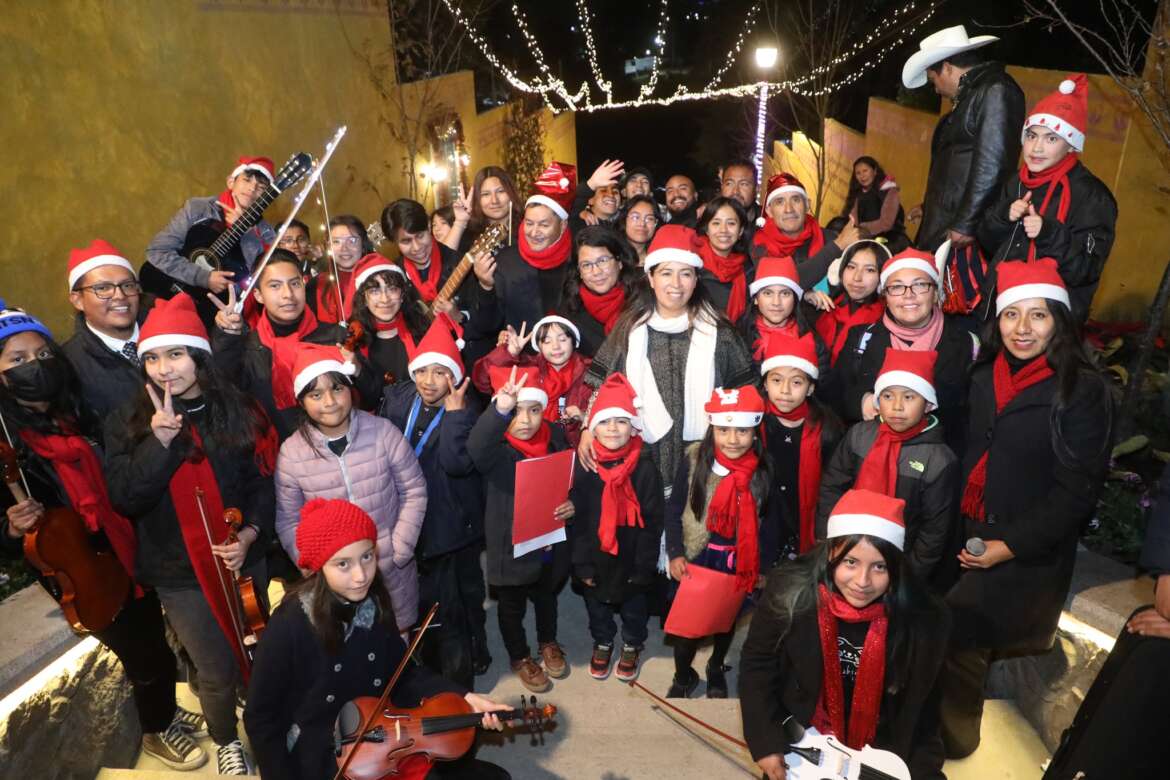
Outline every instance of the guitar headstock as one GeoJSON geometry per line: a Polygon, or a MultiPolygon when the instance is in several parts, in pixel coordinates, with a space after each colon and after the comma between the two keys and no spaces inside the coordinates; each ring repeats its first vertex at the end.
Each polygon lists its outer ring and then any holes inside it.
{"type": "Polygon", "coordinates": [[[502,245],[507,239],[507,227],[501,223],[490,223],[474,241],[468,253],[474,255],[478,255],[482,253],[492,253],[502,245]]]}
{"type": "Polygon", "coordinates": [[[291,156],[278,173],[275,180],[274,188],[278,191],[283,191],[288,188],[294,186],[312,169],[313,163],[312,157],[308,153],[301,152],[291,156]]]}
{"type": "Polygon", "coordinates": [[[366,229],[367,237],[375,248],[388,239],[385,234],[379,221],[376,221],[369,224],[366,229]]]}

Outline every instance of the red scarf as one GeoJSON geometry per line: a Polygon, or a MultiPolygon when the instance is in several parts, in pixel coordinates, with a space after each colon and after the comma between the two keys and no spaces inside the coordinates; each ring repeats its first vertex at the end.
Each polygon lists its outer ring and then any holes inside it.
{"type": "Polygon", "coordinates": [[[538,432],[528,441],[518,439],[510,432],[505,432],[505,440],[526,459],[545,456],[549,454],[548,450],[551,436],[551,429],[549,425],[542,423],[538,432]]]}
{"type": "Polygon", "coordinates": [[[756,232],[752,244],[764,247],[766,255],[772,257],[796,257],[797,250],[808,243],[807,257],[814,257],[824,245],[823,229],[811,214],[806,214],[805,224],[801,232],[795,237],[790,237],[784,234],[772,219],[767,219],[764,227],[756,232]]]}
{"type": "Polygon", "coordinates": [[[726,257],[721,256],[714,250],[706,236],[702,236],[697,239],[695,247],[703,263],[703,267],[723,283],[732,283],[726,311],[728,319],[733,323],[737,323],[747,309],[747,284],[744,266],[747,259],[746,255],[738,253],[731,253],[726,257]]]}
{"type": "Polygon", "coordinates": [[[706,524],[709,531],[727,538],[734,538],[736,542],[735,561],[737,589],[750,593],[754,589],[759,572],[758,525],[758,511],[755,499],[750,490],[751,479],[757,468],[759,459],[753,450],[736,459],[727,458],[717,446],[714,451],[715,461],[731,472],[721,479],[708,506],[706,524]]]}
{"type": "MultiPolygon", "coordinates": [[[[1071,194],[1068,176],[1069,171],[1077,164],[1079,157],[1076,152],[1070,152],[1061,162],[1044,171],[1033,173],[1022,162],[1019,176],[1022,185],[1030,190],[1037,188],[1046,184],[1049,185],[1042,202],[1035,212],[1041,216],[1045,216],[1055,191],[1059,188],[1061,194],[1058,203],[1056,220],[1065,223],[1071,204],[1071,194]]],[[[1032,263],[1036,258],[1035,240],[1030,240],[1027,261],[1032,263]]]]}
{"type": "Polygon", "coordinates": [[[894,497],[898,470],[898,462],[903,442],[912,439],[927,428],[928,420],[924,418],[918,423],[902,433],[896,432],[883,421],[879,424],[877,437],[862,463],[853,487],[857,489],[865,489],[894,497]]]}
{"type": "MultiPolygon", "coordinates": [[[[1043,355],[1036,357],[1013,374],[1003,351],[993,361],[993,380],[997,417],[1020,392],[1053,376],[1054,372],[1043,355]]],[[[988,450],[985,450],[969,474],[961,500],[961,510],[964,515],[981,521],[985,520],[984,493],[987,475],[988,450]]]]}
{"type": "Polygon", "coordinates": [[[543,414],[544,418],[550,422],[556,422],[560,417],[559,399],[565,395],[572,387],[576,379],[584,374],[585,368],[583,359],[575,351],[566,363],[559,369],[542,358],[545,367],[540,376],[542,388],[546,393],[549,399],[543,414]]]}
{"type": "Polygon", "coordinates": [[[578,290],[585,309],[592,317],[603,325],[605,334],[608,335],[613,329],[626,300],[626,291],[619,281],[607,292],[601,295],[592,292],[583,283],[578,290]]]}
{"type": "Polygon", "coordinates": [[[430,304],[437,296],[439,289],[438,283],[442,273],[442,265],[441,252],[438,241],[432,236],[428,279],[423,281],[419,270],[415,263],[407,258],[403,258],[403,265],[408,276],[418,292],[423,302],[430,304]]]}
{"type": "Polygon", "coordinates": [[[592,442],[592,454],[599,464],[615,463],[611,468],[598,467],[597,472],[604,484],[598,530],[600,549],[607,554],[616,556],[619,552],[616,531],[619,526],[644,528],[644,524],[639,501],[631,481],[631,476],[636,468],[642,451],[643,439],[635,434],[621,449],[612,450],[605,447],[595,438],[592,442]]]}
{"type": "Polygon", "coordinates": [[[237,208],[234,198],[234,196],[230,189],[226,189],[220,193],[217,199],[218,206],[219,204],[225,216],[224,220],[226,224],[226,215],[229,210],[233,210],[237,208]]]}
{"type": "MultiPolygon", "coordinates": [[[[82,518],[89,532],[103,531],[123,568],[131,575],[135,572],[136,536],[131,522],[116,512],[111,505],[101,463],[86,438],[72,433],[56,434],[40,433],[27,428],[18,431],[20,436],[33,452],[50,462],[73,508],[82,518]]],[[[136,584],[135,598],[144,593],[136,584]]]]}
{"type": "Polygon", "coordinates": [[[816,324],[816,330],[825,344],[831,345],[831,365],[835,365],[836,361],[846,342],[849,331],[855,326],[875,323],[881,318],[885,310],[884,302],[881,298],[854,307],[849,300],[847,294],[843,294],[837,298],[835,309],[821,313],[816,324]]]}
{"type": "MultiPolygon", "coordinates": [[[[822,424],[809,422],[809,405],[807,399],[789,413],[782,412],[769,399],[766,403],[767,413],[788,421],[805,421],[802,427],[799,458],[798,488],[799,528],[798,550],[802,554],[811,549],[816,544],[815,533],[816,512],[822,471],[822,451],[821,446],[822,424]]],[[[761,425],[761,431],[766,433],[766,425],[761,425]]]]}
{"type": "Polygon", "coordinates": [[[293,390],[293,379],[292,370],[295,360],[297,345],[318,327],[318,322],[312,311],[306,308],[295,333],[281,337],[276,335],[270,318],[265,314],[260,317],[256,327],[259,340],[272,352],[271,387],[276,408],[282,410],[296,406],[296,400],[293,390]]]}
{"type": "Polygon", "coordinates": [[[831,733],[851,748],[859,750],[871,744],[876,736],[884,683],[888,621],[884,604],[879,601],[859,610],[851,605],[838,593],[831,593],[822,583],[818,588],[818,623],[823,664],[823,679],[821,693],[813,719],[813,726],[823,733],[831,733]],[[844,693],[838,646],[838,619],[851,623],[870,622],[861,653],[847,723],[844,710],[844,693]]]}
{"type": "MultiPolygon", "coordinates": [[[[344,318],[339,308],[338,294],[328,274],[323,274],[317,277],[318,283],[316,290],[317,317],[321,323],[341,323],[344,318]]],[[[338,268],[336,272],[340,285],[341,295],[345,302],[347,309],[352,310],[352,300],[355,292],[353,268],[348,271],[338,268]]]]}
{"type": "Polygon", "coordinates": [[[794,312],[782,325],[776,326],[770,325],[761,313],[756,315],[755,324],[758,336],[753,345],[753,359],[761,363],[765,358],[767,345],[773,335],[784,334],[796,338],[800,336],[796,319],[794,312]]]}
{"type": "Polygon", "coordinates": [[[212,552],[209,546],[225,544],[229,529],[223,521],[224,507],[216,477],[197,431],[193,425],[189,428],[193,439],[191,452],[171,477],[169,491],[191,564],[206,600],[236,659],[246,684],[250,676],[250,665],[237,634],[237,618],[242,616],[234,591],[235,586],[233,576],[212,552]],[[202,502],[206,518],[206,528],[200,511],[196,490],[203,490],[202,502]]]}
{"type": "Polygon", "coordinates": [[[402,313],[401,309],[394,319],[389,322],[375,321],[375,328],[376,332],[361,348],[361,352],[368,360],[370,349],[374,341],[380,337],[375,334],[396,331],[396,337],[402,341],[407,354],[408,361],[415,356],[416,344],[402,313]]]}
{"type": "Polygon", "coordinates": [[[517,244],[519,252],[523,260],[530,265],[540,270],[550,270],[561,266],[568,258],[571,252],[572,244],[570,231],[566,227],[560,237],[543,250],[533,250],[529,245],[525,232],[520,229],[517,244]]]}

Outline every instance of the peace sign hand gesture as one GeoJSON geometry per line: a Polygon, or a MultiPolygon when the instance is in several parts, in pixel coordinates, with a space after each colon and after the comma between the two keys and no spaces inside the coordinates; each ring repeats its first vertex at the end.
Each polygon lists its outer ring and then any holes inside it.
{"type": "Polygon", "coordinates": [[[509,325],[504,333],[505,341],[509,354],[514,358],[518,357],[532,337],[534,333],[529,333],[525,336],[526,326],[526,322],[522,322],[522,325],[519,334],[509,325]]]}
{"type": "Polygon", "coordinates": [[[145,385],[148,395],[156,411],[151,419],[151,428],[155,436],[164,448],[169,448],[170,443],[178,436],[182,427],[182,416],[174,413],[171,391],[171,383],[166,382],[164,399],[160,401],[154,388],[151,384],[145,385]]]}
{"type": "Polygon", "coordinates": [[[444,404],[445,410],[451,412],[460,411],[466,408],[466,394],[470,384],[468,377],[464,377],[462,381],[457,385],[453,382],[452,376],[447,376],[446,381],[448,385],[449,391],[444,400],[444,404]]]}
{"type": "Polygon", "coordinates": [[[227,303],[222,302],[217,295],[209,292],[206,296],[218,310],[215,316],[215,324],[223,332],[232,335],[242,335],[245,324],[241,313],[237,312],[236,288],[233,284],[228,287],[229,298],[227,303]]]}
{"type": "Polygon", "coordinates": [[[459,196],[453,201],[452,206],[454,213],[454,224],[465,227],[469,222],[471,215],[472,204],[471,199],[471,194],[464,191],[463,185],[459,183],[459,196]]]}
{"type": "Polygon", "coordinates": [[[509,380],[498,392],[495,401],[497,411],[503,414],[511,412],[516,406],[519,392],[524,387],[528,374],[523,374],[517,382],[517,367],[513,364],[509,380]]]}

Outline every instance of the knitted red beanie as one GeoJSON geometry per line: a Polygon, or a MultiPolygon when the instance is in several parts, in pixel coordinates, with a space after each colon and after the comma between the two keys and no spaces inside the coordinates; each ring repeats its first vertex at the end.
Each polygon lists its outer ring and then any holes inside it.
{"type": "Polygon", "coordinates": [[[298,566],[317,572],[340,549],[361,540],[376,542],[377,530],[374,523],[367,513],[356,505],[346,500],[316,498],[306,502],[301,511],[301,520],[296,531],[296,543],[299,554],[298,566]]]}

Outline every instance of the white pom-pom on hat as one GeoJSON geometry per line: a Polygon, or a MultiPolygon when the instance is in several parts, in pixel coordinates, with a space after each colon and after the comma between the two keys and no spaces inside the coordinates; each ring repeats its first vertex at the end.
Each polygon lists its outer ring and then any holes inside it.
{"type": "Polygon", "coordinates": [[[569,184],[568,178],[563,177],[558,181],[558,185],[562,188],[567,188],[569,184]]]}
{"type": "Polygon", "coordinates": [[[1076,86],[1074,81],[1070,79],[1064,79],[1059,86],[1059,91],[1063,94],[1070,95],[1075,91],[1076,86]]]}

